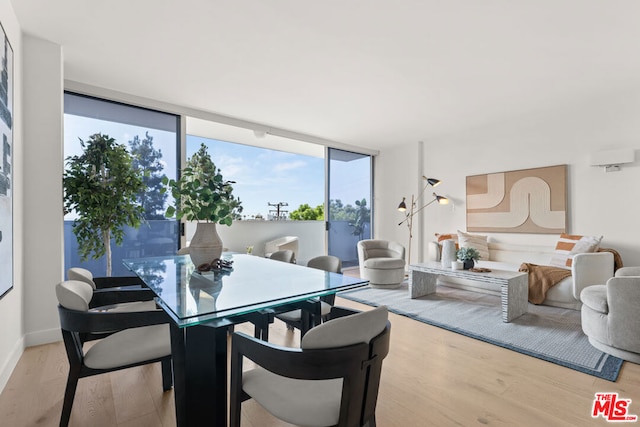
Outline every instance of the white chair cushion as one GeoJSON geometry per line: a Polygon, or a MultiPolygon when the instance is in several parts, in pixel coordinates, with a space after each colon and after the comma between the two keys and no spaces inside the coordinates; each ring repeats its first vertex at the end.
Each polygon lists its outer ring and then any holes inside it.
{"type": "Polygon", "coordinates": [[[71,280],[60,282],[56,287],[56,295],[59,303],[64,307],[71,310],[83,311],[87,311],[93,295],[93,288],[87,283],[83,281],[71,280]]]}
{"type": "Polygon", "coordinates": [[[387,306],[381,306],[374,309],[343,317],[331,320],[308,331],[302,339],[300,347],[304,349],[316,349],[342,347],[363,342],[368,343],[373,338],[383,331],[386,325],[388,317],[387,306]]]}
{"type": "MultiPolygon", "coordinates": [[[[293,322],[301,320],[302,311],[299,309],[283,313],[277,315],[278,319],[293,321],[293,322]]],[[[332,306],[324,301],[321,301],[321,315],[324,316],[329,314],[331,310],[332,306]]]]}
{"type": "Polygon", "coordinates": [[[91,347],[85,354],[84,362],[87,367],[98,369],[106,369],[123,366],[171,355],[169,324],[162,324],[136,328],[127,329],[104,338],[91,347]]]}
{"type": "Polygon", "coordinates": [[[272,373],[262,368],[256,368],[243,373],[243,390],[268,411],[278,418],[286,422],[299,426],[318,427],[333,426],[338,424],[342,390],[342,379],[322,380],[300,380],[283,377],[272,373]]]}
{"type": "Polygon", "coordinates": [[[580,296],[582,303],[598,313],[608,314],[609,310],[608,308],[607,293],[606,285],[592,285],[583,289],[580,296]]]}
{"type": "Polygon", "coordinates": [[[375,269],[404,269],[405,263],[404,259],[398,258],[369,258],[363,262],[364,268],[375,269]]]}
{"type": "Polygon", "coordinates": [[[154,300],[148,301],[139,301],[126,303],[122,303],[113,305],[106,306],[96,307],[89,311],[98,311],[105,312],[103,311],[116,312],[129,312],[146,311],[150,311],[158,309],[154,300]]]}
{"type": "Polygon", "coordinates": [[[91,285],[93,289],[96,289],[95,281],[94,283],[92,273],[88,270],[83,268],[77,267],[72,267],[67,270],[67,276],[68,280],[74,280],[83,281],[91,285]]]}

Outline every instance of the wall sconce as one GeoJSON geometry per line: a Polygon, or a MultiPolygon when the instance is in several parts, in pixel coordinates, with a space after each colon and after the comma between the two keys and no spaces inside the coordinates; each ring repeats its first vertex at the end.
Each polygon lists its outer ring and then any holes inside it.
{"type": "Polygon", "coordinates": [[[635,162],[635,149],[617,149],[615,150],[608,150],[591,153],[590,158],[590,165],[603,167],[605,172],[621,171],[621,165],[635,162]]]}
{"type": "Polygon", "coordinates": [[[445,197],[438,195],[434,192],[433,195],[434,199],[418,208],[417,206],[425,191],[429,186],[434,187],[440,184],[440,180],[423,176],[422,177],[426,182],[421,192],[417,197],[411,196],[411,202],[409,206],[407,206],[405,196],[398,206],[398,211],[403,212],[406,218],[397,225],[407,224],[409,232],[409,244],[407,252],[407,264],[410,265],[411,261],[411,250],[412,234],[413,218],[416,214],[435,202],[439,204],[448,204],[450,200],[445,197]]]}

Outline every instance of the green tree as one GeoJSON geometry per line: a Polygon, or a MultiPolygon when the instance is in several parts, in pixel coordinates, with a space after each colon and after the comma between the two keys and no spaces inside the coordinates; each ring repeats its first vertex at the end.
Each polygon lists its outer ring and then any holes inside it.
{"type": "Polygon", "coordinates": [[[290,213],[290,219],[295,220],[324,220],[324,205],[319,205],[315,208],[313,208],[307,204],[301,204],[299,208],[290,213]]]}
{"type": "Polygon", "coordinates": [[[366,198],[361,200],[356,200],[355,203],[357,207],[355,210],[355,217],[353,221],[349,222],[349,225],[355,229],[352,232],[353,235],[358,236],[362,241],[366,225],[370,223],[370,210],[367,206],[366,198]]]}
{"type": "Polygon", "coordinates": [[[355,221],[356,217],[356,210],[353,206],[349,205],[344,205],[340,199],[331,199],[330,202],[330,220],[335,221],[355,221]]]}
{"type": "Polygon", "coordinates": [[[138,228],[143,218],[143,210],[136,198],[144,186],[140,172],[132,167],[133,158],[124,145],[119,144],[111,137],[98,133],[90,136],[87,142],[80,139],[83,155],[66,157],[66,167],[63,178],[65,212],[77,212],[78,218],[74,220],[73,231],[77,239],[82,260],[87,260],[90,256],[96,259],[106,255],[107,266],[106,271],[107,276],[111,276],[111,238],[118,245],[122,245],[125,225],[138,228]]]}
{"type": "Polygon", "coordinates": [[[162,183],[167,186],[162,191],[170,190],[177,205],[167,207],[165,215],[170,218],[175,215],[178,220],[183,218],[189,221],[200,221],[213,222],[230,226],[234,219],[240,219],[243,208],[240,199],[234,196],[232,184],[236,182],[224,180],[221,171],[214,163],[205,144],[201,144],[200,149],[189,158],[179,180],[163,178],[162,183]]]}
{"type": "Polygon", "coordinates": [[[137,194],[137,199],[144,211],[144,216],[146,220],[161,220],[166,219],[165,214],[165,205],[168,195],[162,190],[164,186],[162,182],[166,176],[163,172],[164,166],[161,160],[163,156],[161,150],[156,150],[153,146],[153,137],[146,131],[145,138],[141,140],[138,135],[134,136],[133,140],[129,141],[129,144],[133,158],[133,167],[142,172],[142,180],[145,187],[141,192],[137,194]]]}

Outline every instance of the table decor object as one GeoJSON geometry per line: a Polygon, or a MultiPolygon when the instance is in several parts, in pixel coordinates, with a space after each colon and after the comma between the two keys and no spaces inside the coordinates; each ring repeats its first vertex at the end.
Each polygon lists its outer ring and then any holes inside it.
{"type": "Polygon", "coordinates": [[[474,267],[476,261],[480,258],[480,254],[475,248],[467,247],[461,247],[456,253],[458,260],[463,261],[463,268],[466,270],[470,269],[474,267]]]}
{"type": "Polygon", "coordinates": [[[178,180],[163,178],[164,192],[169,189],[175,200],[175,206],[169,206],[166,211],[166,217],[175,217],[179,220],[198,221],[197,228],[189,247],[189,254],[196,266],[220,257],[224,247],[216,229],[216,224],[220,224],[230,226],[234,219],[238,219],[242,211],[241,200],[233,195],[233,187],[234,181],[224,180],[220,170],[214,163],[205,144],[201,144],[200,149],[190,157],[178,180]]]}

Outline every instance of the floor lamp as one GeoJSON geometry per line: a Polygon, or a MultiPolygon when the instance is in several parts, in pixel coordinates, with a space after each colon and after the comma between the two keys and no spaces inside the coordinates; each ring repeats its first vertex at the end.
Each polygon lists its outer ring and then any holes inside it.
{"type": "Polygon", "coordinates": [[[411,202],[408,208],[404,197],[398,207],[398,211],[403,212],[406,218],[397,225],[407,224],[409,232],[409,243],[407,257],[407,265],[410,265],[411,261],[411,251],[412,235],[413,217],[425,208],[435,202],[439,204],[448,204],[449,200],[445,197],[438,195],[434,192],[433,195],[434,199],[418,208],[416,208],[426,190],[429,186],[434,187],[440,184],[440,180],[432,178],[421,177],[426,182],[422,190],[417,197],[411,196],[411,202]]]}

